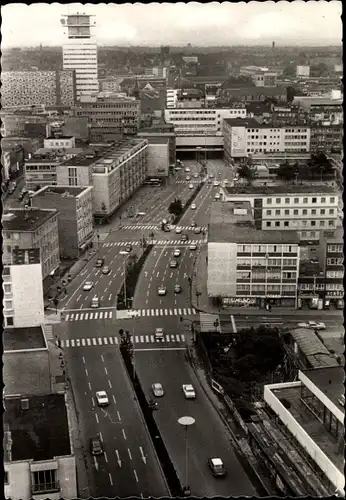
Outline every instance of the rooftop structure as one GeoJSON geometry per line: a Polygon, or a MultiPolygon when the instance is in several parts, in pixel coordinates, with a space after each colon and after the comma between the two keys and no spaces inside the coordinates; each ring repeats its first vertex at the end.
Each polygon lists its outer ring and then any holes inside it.
{"type": "Polygon", "coordinates": [[[325,346],[318,336],[309,329],[303,328],[297,328],[290,331],[290,336],[292,337],[294,344],[294,350],[303,361],[304,367],[311,368],[322,368],[339,366],[334,356],[325,346]]]}
{"type": "Polygon", "coordinates": [[[226,194],[251,194],[258,195],[262,194],[267,196],[277,194],[279,195],[300,193],[313,194],[335,194],[335,190],[332,186],[324,185],[301,185],[297,184],[291,185],[278,185],[272,186],[268,185],[264,186],[254,186],[243,184],[245,185],[229,186],[225,187],[226,194]]]}
{"type": "Polygon", "coordinates": [[[48,210],[36,209],[10,209],[4,213],[2,221],[4,231],[34,231],[38,228],[56,215],[57,211],[52,209],[48,210]]]}
{"type": "Polygon", "coordinates": [[[44,349],[47,347],[44,335],[41,326],[34,326],[36,327],[15,328],[5,329],[3,333],[3,343],[4,351],[14,351],[36,349],[44,349]]]}

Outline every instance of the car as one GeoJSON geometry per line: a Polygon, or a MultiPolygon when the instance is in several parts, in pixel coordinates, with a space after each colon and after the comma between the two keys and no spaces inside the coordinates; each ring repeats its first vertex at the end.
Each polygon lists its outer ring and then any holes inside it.
{"type": "Polygon", "coordinates": [[[171,231],[171,227],[168,225],[164,225],[163,231],[166,232],[170,232],[171,231]]]}
{"type": "Polygon", "coordinates": [[[177,268],[178,264],[176,260],[172,260],[170,263],[170,268],[177,268]]]}
{"type": "Polygon", "coordinates": [[[196,225],[197,225],[195,221],[192,221],[191,223],[191,227],[196,227],[196,225]]]}
{"type": "Polygon", "coordinates": [[[100,455],[104,453],[101,441],[99,437],[92,437],[90,441],[91,447],[91,451],[92,455],[100,455]]]}
{"type": "Polygon", "coordinates": [[[221,176],[222,176],[222,172],[218,172],[218,175],[221,176]]]}
{"type": "Polygon", "coordinates": [[[198,173],[196,173],[192,176],[195,178],[198,178],[198,173]]]}
{"type": "Polygon", "coordinates": [[[176,233],[177,234],[183,233],[182,232],[182,228],[180,227],[176,227],[175,231],[176,233]]]}
{"type": "Polygon", "coordinates": [[[196,394],[192,384],[183,384],[182,387],[183,392],[186,399],[194,399],[196,398],[196,394]]]}
{"type": "Polygon", "coordinates": [[[103,266],[104,264],[104,258],[99,258],[96,260],[95,267],[99,268],[103,266]]]}
{"type": "Polygon", "coordinates": [[[214,200],[219,200],[221,197],[219,193],[216,193],[214,198],[216,199],[214,200]]]}
{"type": "Polygon", "coordinates": [[[119,254],[123,255],[127,255],[132,252],[132,247],[133,246],[129,245],[124,248],[124,249],[119,252],[119,254]]]}
{"type": "Polygon", "coordinates": [[[197,249],[197,245],[195,244],[190,244],[189,246],[189,250],[196,250],[197,249]]]}
{"type": "Polygon", "coordinates": [[[201,228],[199,227],[195,227],[194,232],[196,234],[200,234],[201,232],[201,228]]]}
{"type": "Polygon", "coordinates": [[[154,395],[154,396],[158,397],[162,397],[164,395],[164,391],[161,383],[156,383],[152,384],[152,391],[154,395]]]}
{"type": "Polygon", "coordinates": [[[140,216],[145,216],[146,214],[146,212],[137,212],[137,214],[135,215],[140,216]]]}
{"type": "Polygon", "coordinates": [[[96,294],[92,299],[91,303],[91,307],[93,308],[97,308],[100,307],[100,300],[98,296],[96,294]]]}
{"type": "Polygon", "coordinates": [[[208,458],[208,466],[211,470],[213,475],[216,477],[224,477],[226,474],[226,470],[222,460],[219,458],[208,458]]]}
{"type": "Polygon", "coordinates": [[[188,187],[190,188],[188,189],[193,189],[194,185],[193,187],[193,184],[190,183],[188,187]]]}
{"type": "Polygon", "coordinates": [[[83,290],[86,291],[90,291],[93,287],[93,282],[89,281],[86,281],[83,286],[83,290]]]}
{"type": "Polygon", "coordinates": [[[158,289],[158,294],[159,296],[163,296],[166,295],[167,291],[166,287],[162,286],[159,286],[158,289]]]}
{"type": "Polygon", "coordinates": [[[217,187],[221,184],[217,181],[216,181],[212,184],[216,187],[217,187]]]}
{"type": "Polygon", "coordinates": [[[177,284],[176,284],[174,288],[174,293],[181,293],[182,290],[181,285],[177,284]]]}
{"type": "Polygon", "coordinates": [[[186,177],[186,181],[188,181],[192,179],[190,178],[192,177],[188,176],[186,177]]]}
{"type": "Polygon", "coordinates": [[[189,240],[187,239],[189,239],[187,234],[182,234],[181,237],[181,241],[184,242],[189,240]]]}
{"type": "Polygon", "coordinates": [[[190,172],[190,168],[187,167],[183,170],[185,170],[185,172],[190,172]]]}
{"type": "Polygon", "coordinates": [[[180,249],[175,249],[174,252],[174,257],[178,257],[182,254],[181,253],[180,249]]]}
{"type": "Polygon", "coordinates": [[[110,272],[110,268],[108,266],[104,266],[102,270],[102,273],[105,274],[109,274],[110,272]]]}
{"type": "Polygon", "coordinates": [[[174,170],[176,171],[180,171],[181,169],[181,167],[175,167],[174,170]]]}
{"type": "Polygon", "coordinates": [[[307,328],[317,330],[324,330],[326,329],[326,325],[323,322],[309,321],[308,322],[298,323],[298,327],[303,328],[307,328]]]}
{"type": "Polygon", "coordinates": [[[197,208],[196,205],[197,204],[192,204],[191,207],[191,209],[195,210],[197,208]]]}
{"type": "Polygon", "coordinates": [[[156,328],[155,331],[154,336],[156,341],[157,340],[164,340],[164,335],[163,328],[156,328]]]}
{"type": "Polygon", "coordinates": [[[212,179],[215,177],[213,176],[215,175],[211,174],[208,176],[212,179]]]}
{"type": "Polygon", "coordinates": [[[96,393],[96,398],[98,406],[108,406],[109,404],[109,400],[106,392],[104,391],[99,391],[97,392],[96,393]]]}

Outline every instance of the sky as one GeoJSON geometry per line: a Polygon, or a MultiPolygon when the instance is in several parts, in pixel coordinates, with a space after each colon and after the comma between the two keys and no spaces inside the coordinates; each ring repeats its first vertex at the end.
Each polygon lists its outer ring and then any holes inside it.
{"type": "Polygon", "coordinates": [[[63,29],[60,20],[62,14],[72,14],[77,12],[96,15],[96,24],[95,33],[98,44],[126,46],[136,45],[159,46],[163,44],[183,47],[189,43],[196,46],[237,45],[268,45],[275,40],[277,46],[284,45],[341,45],[342,35],[342,1],[302,1],[298,0],[293,2],[282,1],[275,3],[271,1],[246,3],[214,2],[200,4],[196,2],[185,3],[117,4],[57,4],[34,3],[30,5],[18,3],[10,3],[1,8],[2,22],[1,31],[3,48],[45,45],[62,45],[64,41],[63,29]]]}

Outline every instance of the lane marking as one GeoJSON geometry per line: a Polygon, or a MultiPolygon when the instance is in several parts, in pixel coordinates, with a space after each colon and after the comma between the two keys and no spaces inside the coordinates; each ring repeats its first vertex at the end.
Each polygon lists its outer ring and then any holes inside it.
{"type": "Polygon", "coordinates": [[[122,433],[125,440],[127,440],[126,433],[125,435],[125,431],[126,430],[122,429],[122,433]]]}
{"type": "Polygon", "coordinates": [[[132,457],[130,449],[128,447],[128,452],[130,460],[132,460],[132,457]]]}
{"type": "Polygon", "coordinates": [[[117,412],[118,420],[121,421],[121,417],[119,412],[117,409],[117,412]]]}
{"type": "Polygon", "coordinates": [[[134,469],[133,471],[135,476],[136,482],[139,482],[136,470],[134,469]]]}
{"type": "Polygon", "coordinates": [[[97,413],[95,413],[95,417],[97,422],[98,425],[99,423],[99,421],[97,413]]]}
{"type": "Polygon", "coordinates": [[[113,486],[113,482],[111,473],[109,471],[109,477],[111,485],[113,486]]]}

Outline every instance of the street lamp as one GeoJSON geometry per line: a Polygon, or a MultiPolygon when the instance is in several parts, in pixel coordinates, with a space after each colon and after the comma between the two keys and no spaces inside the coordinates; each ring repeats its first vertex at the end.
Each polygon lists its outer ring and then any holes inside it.
{"type": "Polygon", "coordinates": [[[188,427],[194,424],[196,420],[192,417],[188,416],[184,416],[178,419],[178,423],[183,426],[184,426],[185,430],[185,485],[183,489],[184,495],[188,497],[191,493],[190,489],[188,485],[188,427]]]}

